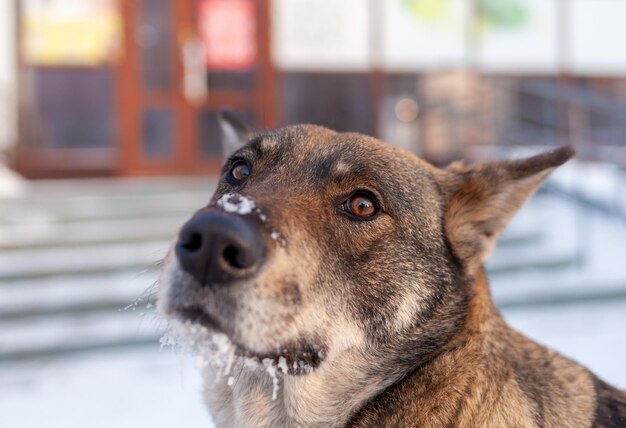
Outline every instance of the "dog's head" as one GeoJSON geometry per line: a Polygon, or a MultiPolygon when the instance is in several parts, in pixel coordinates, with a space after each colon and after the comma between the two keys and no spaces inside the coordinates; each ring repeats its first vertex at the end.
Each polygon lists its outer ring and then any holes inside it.
{"type": "MultiPolygon", "coordinates": [[[[168,316],[186,320],[226,334],[242,354],[279,360],[282,356],[295,373],[303,360],[310,369],[351,349],[382,359],[393,367],[426,356],[441,346],[463,325],[471,296],[470,281],[487,258],[499,234],[516,211],[552,169],[569,159],[574,152],[568,148],[523,160],[486,163],[467,168],[458,163],[439,170],[407,152],[367,136],[350,133],[338,133],[319,126],[297,125],[251,136],[225,163],[217,189],[208,206],[200,210],[184,225],[165,262],[161,276],[160,309],[168,316]]],[[[243,134],[236,129],[228,135],[243,134]]]]}

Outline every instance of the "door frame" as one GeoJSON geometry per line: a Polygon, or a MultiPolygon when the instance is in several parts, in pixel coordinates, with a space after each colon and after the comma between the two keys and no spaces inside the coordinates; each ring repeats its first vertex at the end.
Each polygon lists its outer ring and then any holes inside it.
{"type": "Polygon", "coordinates": [[[140,88],[140,52],[135,43],[135,35],[140,0],[120,2],[124,24],[124,58],[120,67],[120,94],[119,117],[120,141],[119,150],[120,164],[119,174],[126,176],[146,175],[193,174],[217,173],[222,163],[222,158],[201,159],[198,155],[198,140],[195,118],[196,113],[204,109],[217,110],[224,107],[254,110],[263,129],[277,126],[277,98],[276,71],[271,61],[270,16],[270,0],[256,0],[258,53],[256,89],[249,93],[233,91],[210,90],[207,100],[199,106],[192,106],[182,92],[183,66],[180,51],[181,36],[194,28],[194,5],[197,0],[171,0],[175,39],[170,57],[174,58],[173,79],[177,88],[171,97],[148,93],[140,88]],[[164,105],[174,106],[176,126],[173,145],[175,153],[165,162],[148,161],[142,153],[141,122],[141,112],[145,107],[164,105]]]}

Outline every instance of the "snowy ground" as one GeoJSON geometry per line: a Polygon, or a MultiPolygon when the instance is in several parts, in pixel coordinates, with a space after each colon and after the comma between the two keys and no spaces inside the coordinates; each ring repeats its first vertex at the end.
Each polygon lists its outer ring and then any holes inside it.
{"type": "MultiPolygon", "coordinates": [[[[163,428],[177,426],[188,428],[205,428],[213,426],[203,407],[200,397],[201,383],[192,359],[167,350],[160,351],[155,347],[131,351],[98,353],[56,359],[40,362],[0,367],[0,414],[5,428],[81,428],[138,427],[163,428]]],[[[626,372],[623,368],[626,354],[626,300],[609,303],[580,304],[570,306],[512,309],[505,311],[505,317],[515,326],[538,341],[562,352],[585,365],[616,386],[626,388],[626,372]]]]}
{"type": "Polygon", "coordinates": [[[92,428],[133,427],[168,428],[179,426],[187,428],[205,428],[214,426],[202,405],[200,397],[201,383],[191,358],[181,356],[169,350],[160,351],[156,343],[154,347],[132,351],[97,353],[5,367],[0,366],[0,412],[3,428],[92,428]]]}

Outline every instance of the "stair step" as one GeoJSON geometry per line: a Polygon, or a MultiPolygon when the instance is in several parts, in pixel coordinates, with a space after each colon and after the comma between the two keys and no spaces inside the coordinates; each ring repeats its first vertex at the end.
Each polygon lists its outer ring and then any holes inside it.
{"type": "Polygon", "coordinates": [[[626,278],[621,270],[621,265],[612,263],[619,261],[620,255],[613,255],[613,261],[609,257],[598,260],[591,260],[583,264],[560,270],[530,270],[512,275],[490,275],[490,281],[493,298],[500,306],[530,306],[546,304],[555,304],[559,302],[570,303],[576,302],[621,299],[626,298],[626,278]]]}
{"type": "Polygon", "coordinates": [[[165,255],[180,226],[198,209],[207,204],[215,186],[215,178],[168,178],[162,179],[47,181],[31,182],[22,197],[5,197],[0,199],[0,362],[51,356],[103,348],[151,345],[158,348],[163,329],[155,313],[154,296],[158,263],[165,255]]]}
{"type": "Polygon", "coordinates": [[[51,317],[39,317],[26,320],[8,321],[0,322],[0,361],[14,360],[47,356],[111,347],[124,347],[138,345],[153,344],[157,345],[159,337],[163,335],[164,325],[152,312],[144,313],[136,311],[107,312],[51,317]]]}
{"type": "Polygon", "coordinates": [[[172,239],[180,227],[188,217],[187,215],[179,215],[175,214],[167,217],[134,219],[107,219],[96,221],[81,221],[69,223],[61,222],[55,222],[32,224],[24,224],[4,226],[0,225],[0,249],[16,249],[70,246],[99,243],[113,243],[163,240],[172,239]]]}
{"type": "Polygon", "coordinates": [[[43,223],[109,219],[138,218],[150,218],[173,215],[189,216],[195,211],[208,203],[211,193],[178,192],[180,193],[133,196],[119,195],[109,195],[101,197],[93,196],[79,196],[46,200],[22,199],[9,201],[5,199],[0,201],[0,224],[6,225],[39,224],[43,223]]]}
{"type": "Polygon", "coordinates": [[[512,248],[500,247],[495,251],[493,255],[486,264],[486,270],[489,275],[506,275],[535,270],[561,270],[577,266],[579,262],[577,254],[572,251],[552,251],[539,248],[533,252],[529,252],[527,248],[512,248]]]}
{"type": "Polygon", "coordinates": [[[168,193],[177,193],[182,191],[211,194],[217,182],[217,177],[213,175],[206,176],[180,176],[107,178],[56,179],[40,180],[27,182],[28,188],[24,196],[36,200],[43,200],[59,197],[90,196],[98,196],[105,197],[112,194],[132,196],[138,196],[168,193]]]}
{"type": "Polygon", "coordinates": [[[576,285],[571,285],[568,287],[560,287],[556,289],[551,289],[547,283],[542,291],[538,292],[536,289],[531,292],[527,291],[520,293],[503,293],[497,289],[493,290],[494,301],[498,307],[503,308],[533,307],[544,306],[553,307],[559,305],[569,305],[582,303],[626,301],[626,283],[615,283],[611,284],[595,284],[591,287],[576,290],[576,285]]]}
{"type": "Polygon", "coordinates": [[[505,231],[502,236],[499,237],[497,241],[497,247],[500,248],[514,246],[518,246],[539,245],[544,237],[542,231],[534,228],[530,229],[526,228],[526,229],[515,228],[510,230],[505,231]]]}
{"type": "Polygon", "coordinates": [[[10,319],[21,319],[44,315],[51,316],[70,313],[83,313],[108,309],[112,311],[120,310],[139,300],[152,303],[156,289],[156,272],[148,272],[144,274],[130,273],[113,273],[102,275],[92,275],[64,276],[45,279],[6,281],[0,286],[0,321],[10,319]]]}
{"type": "Polygon", "coordinates": [[[42,278],[65,275],[74,275],[90,273],[104,273],[118,271],[141,271],[155,268],[160,260],[164,257],[169,247],[169,243],[165,241],[150,241],[131,245],[127,244],[112,244],[52,249],[23,249],[0,252],[0,283],[12,280],[42,278]]]}

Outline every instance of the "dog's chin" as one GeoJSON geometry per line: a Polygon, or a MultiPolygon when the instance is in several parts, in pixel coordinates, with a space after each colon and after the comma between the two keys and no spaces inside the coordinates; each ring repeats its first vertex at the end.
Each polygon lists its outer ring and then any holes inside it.
{"type": "Polygon", "coordinates": [[[228,332],[219,322],[200,306],[189,306],[176,310],[176,318],[180,321],[195,328],[201,328],[206,337],[211,337],[216,334],[221,334],[226,336],[232,345],[235,355],[244,359],[248,362],[256,363],[261,366],[272,366],[281,372],[292,375],[303,375],[315,371],[322,363],[326,354],[325,350],[322,346],[312,342],[303,340],[282,345],[273,351],[265,352],[256,351],[241,343],[233,334],[228,332]]]}

